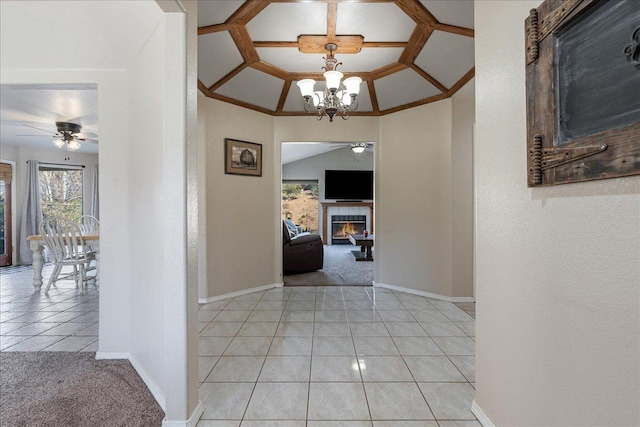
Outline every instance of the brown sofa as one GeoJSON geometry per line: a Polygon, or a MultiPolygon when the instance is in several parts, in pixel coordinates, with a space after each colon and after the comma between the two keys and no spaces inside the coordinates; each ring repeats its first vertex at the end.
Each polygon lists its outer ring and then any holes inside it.
{"type": "Polygon", "coordinates": [[[296,274],[314,271],[323,268],[323,264],[324,250],[321,236],[317,234],[305,233],[301,233],[292,238],[286,224],[283,223],[283,266],[284,274],[296,274]]]}

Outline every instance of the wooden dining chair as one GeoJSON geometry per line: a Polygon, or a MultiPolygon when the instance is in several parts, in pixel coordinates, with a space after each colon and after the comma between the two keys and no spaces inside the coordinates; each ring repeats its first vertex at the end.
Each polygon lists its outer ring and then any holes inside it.
{"type": "Polygon", "coordinates": [[[79,224],[83,235],[95,235],[99,234],[99,230],[100,224],[99,220],[93,216],[89,215],[82,215],[79,220],[79,224]]]}
{"type": "Polygon", "coordinates": [[[74,279],[76,283],[76,287],[80,287],[82,293],[84,293],[84,285],[89,280],[94,279],[94,277],[88,277],[87,272],[95,269],[95,267],[88,267],[91,260],[87,253],[86,247],[81,229],[79,225],[65,218],[54,217],[45,219],[41,222],[39,230],[45,245],[50,251],[54,266],[54,270],[45,289],[45,294],[47,294],[51,286],[59,280],[70,279],[74,279]],[[72,266],[73,272],[67,274],[61,275],[61,269],[66,266],[72,266]]]}

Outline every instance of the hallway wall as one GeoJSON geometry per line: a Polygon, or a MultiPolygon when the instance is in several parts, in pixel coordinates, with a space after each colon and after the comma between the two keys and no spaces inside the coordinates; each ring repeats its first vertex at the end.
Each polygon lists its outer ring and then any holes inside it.
{"type": "Polygon", "coordinates": [[[496,426],[640,426],[640,270],[640,176],[539,188],[527,188],[524,20],[541,1],[479,1],[475,1],[477,128],[475,168],[477,201],[476,257],[477,315],[476,404],[496,426]]]}

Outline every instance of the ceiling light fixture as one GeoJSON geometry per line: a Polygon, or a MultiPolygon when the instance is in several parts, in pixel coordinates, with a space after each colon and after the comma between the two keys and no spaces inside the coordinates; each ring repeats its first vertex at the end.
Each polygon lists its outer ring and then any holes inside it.
{"type": "Polygon", "coordinates": [[[341,85],[342,73],[336,70],[337,66],[343,64],[336,60],[333,53],[339,47],[334,43],[329,43],[325,45],[328,53],[325,59],[325,66],[321,68],[326,71],[323,75],[326,81],[326,86],[324,91],[315,91],[314,88],[316,81],[312,79],[306,79],[300,80],[297,84],[304,99],[304,108],[307,113],[317,113],[317,119],[321,120],[324,115],[329,116],[330,123],[337,112],[344,120],[348,120],[348,113],[357,109],[358,105],[357,97],[360,89],[361,78],[356,76],[347,78],[341,85]]]}
{"type": "Polygon", "coordinates": [[[81,148],[81,144],[77,141],[82,141],[86,140],[75,135],[81,131],[81,126],[77,124],[64,122],[56,122],[57,130],[59,132],[54,135],[53,144],[58,148],[63,148],[66,144],[68,151],[75,151],[81,148]]]}
{"type": "Polygon", "coordinates": [[[365,149],[367,145],[368,144],[360,142],[362,143],[352,143],[351,145],[351,149],[354,153],[359,154],[363,152],[364,152],[365,149]]]}

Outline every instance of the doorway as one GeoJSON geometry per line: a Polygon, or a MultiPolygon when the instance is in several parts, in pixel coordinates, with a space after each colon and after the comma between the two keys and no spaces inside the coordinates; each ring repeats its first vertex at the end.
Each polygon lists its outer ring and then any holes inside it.
{"type": "Polygon", "coordinates": [[[11,164],[4,163],[0,163],[0,267],[8,266],[12,265],[12,254],[13,250],[12,241],[12,181],[13,169],[11,164]]]}

